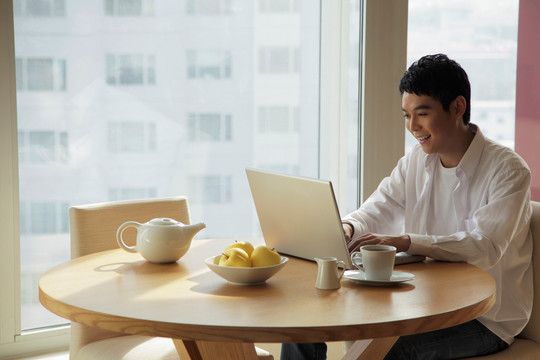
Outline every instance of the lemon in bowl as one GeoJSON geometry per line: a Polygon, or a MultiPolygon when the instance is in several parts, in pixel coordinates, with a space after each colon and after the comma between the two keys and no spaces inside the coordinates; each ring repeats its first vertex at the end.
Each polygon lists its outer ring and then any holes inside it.
{"type": "Polygon", "coordinates": [[[242,267],[219,265],[220,260],[223,255],[217,255],[206,259],[205,262],[209,269],[232,284],[239,285],[258,285],[263,284],[270,278],[283,268],[288,261],[288,258],[281,256],[280,263],[275,265],[256,267],[242,267]]]}
{"type": "Polygon", "coordinates": [[[222,254],[211,257],[205,260],[206,265],[215,273],[225,279],[230,283],[240,285],[253,285],[262,284],[280,270],[287,263],[288,258],[282,256],[275,250],[263,245],[255,247],[249,242],[235,242],[225,248],[222,254]]]}

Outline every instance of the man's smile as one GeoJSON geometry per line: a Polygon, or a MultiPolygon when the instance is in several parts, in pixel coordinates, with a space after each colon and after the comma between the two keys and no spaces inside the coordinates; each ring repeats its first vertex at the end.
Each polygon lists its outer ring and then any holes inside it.
{"type": "Polygon", "coordinates": [[[418,136],[416,137],[418,141],[422,143],[423,142],[424,142],[430,138],[432,136],[430,135],[427,135],[423,136],[418,136]]]}

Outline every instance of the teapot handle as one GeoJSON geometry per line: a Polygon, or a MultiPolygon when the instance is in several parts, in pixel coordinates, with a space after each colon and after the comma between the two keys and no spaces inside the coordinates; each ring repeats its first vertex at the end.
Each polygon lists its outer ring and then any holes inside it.
{"type": "Polygon", "coordinates": [[[124,243],[122,236],[124,230],[130,227],[134,227],[138,230],[138,229],[141,224],[137,222],[133,221],[129,221],[124,223],[118,228],[116,235],[117,242],[120,247],[129,252],[137,252],[137,250],[136,246],[129,246],[124,243]]]}

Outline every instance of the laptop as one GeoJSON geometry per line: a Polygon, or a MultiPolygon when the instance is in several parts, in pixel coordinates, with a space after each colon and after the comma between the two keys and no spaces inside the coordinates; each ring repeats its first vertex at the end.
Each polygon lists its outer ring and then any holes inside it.
{"type": "Polygon", "coordinates": [[[332,185],[330,181],[288,175],[255,169],[247,168],[246,173],[265,242],[267,246],[274,248],[280,253],[313,261],[317,257],[335,257],[345,263],[347,269],[355,269],[350,258],[332,185]]]}

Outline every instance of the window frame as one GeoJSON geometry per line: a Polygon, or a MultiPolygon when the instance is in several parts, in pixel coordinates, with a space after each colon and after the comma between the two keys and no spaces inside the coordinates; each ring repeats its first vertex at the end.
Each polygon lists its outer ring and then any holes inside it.
{"type": "MultiPolygon", "coordinates": [[[[395,90],[396,84],[395,78],[404,72],[406,61],[406,43],[407,1],[381,2],[377,0],[363,0],[362,15],[363,28],[360,38],[362,53],[362,71],[360,111],[361,122],[359,129],[362,140],[359,149],[361,159],[360,194],[368,194],[383,177],[387,176],[403,152],[403,131],[401,123],[396,127],[396,121],[401,121],[399,93],[395,90]],[[387,142],[375,141],[384,137],[387,142]]],[[[13,15],[13,1],[0,1],[0,89],[0,191],[0,226],[3,230],[1,237],[2,249],[0,256],[0,286],[9,296],[1,296],[0,301],[0,357],[4,357],[50,351],[66,350],[69,345],[69,326],[21,333],[20,277],[18,143],[13,15]]],[[[338,204],[346,204],[347,155],[348,59],[348,32],[349,0],[321,1],[321,40],[320,106],[319,111],[321,119],[332,119],[328,128],[320,128],[326,135],[320,139],[320,177],[330,179],[334,183],[338,204]]],[[[356,200],[361,203],[363,195],[356,200]]]]}

